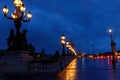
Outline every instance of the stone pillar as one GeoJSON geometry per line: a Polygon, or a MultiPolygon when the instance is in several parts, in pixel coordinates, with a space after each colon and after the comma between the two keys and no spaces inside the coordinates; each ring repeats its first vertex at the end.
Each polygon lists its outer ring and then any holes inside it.
{"type": "Polygon", "coordinates": [[[30,73],[29,66],[30,68],[29,63],[29,62],[33,60],[33,57],[31,56],[29,56],[29,52],[27,51],[5,51],[4,54],[6,54],[1,57],[0,58],[0,74],[15,75],[22,75],[30,73]]]}

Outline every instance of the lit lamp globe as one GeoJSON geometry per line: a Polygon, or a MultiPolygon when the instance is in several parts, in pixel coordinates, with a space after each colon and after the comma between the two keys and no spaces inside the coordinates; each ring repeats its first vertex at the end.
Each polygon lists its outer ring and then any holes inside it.
{"type": "Polygon", "coordinates": [[[67,40],[66,45],[66,47],[69,48],[69,42],[67,40]]]}
{"type": "Polygon", "coordinates": [[[65,40],[66,36],[65,38],[64,34],[62,34],[61,39],[64,40],[65,40]]]}
{"type": "Polygon", "coordinates": [[[16,13],[12,13],[11,15],[13,19],[16,19],[18,17],[14,14],[16,13]]]}
{"type": "Polygon", "coordinates": [[[29,19],[31,19],[32,15],[31,12],[28,12],[27,17],[29,19]]]}
{"type": "Polygon", "coordinates": [[[109,33],[112,33],[112,29],[109,29],[109,33]]]}
{"type": "Polygon", "coordinates": [[[72,48],[70,44],[69,45],[68,47],[70,51],[72,48]]]}
{"type": "Polygon", "coordinates": [[[20,7],[20,10],[23,12],[25,12],[26,9],[24,5],[20,7]]]}
{"type": "Polygon", "coordinates": [[[65,41],[63,40],[61,40],[61,44],[64,45],[65,45],[65,41]]]}
{"type": "Polygon", "coordinates": [[[23,4],[22,0],[14,0],[14,5],[17,7],[19,7],[23,5],[23,4]]]}
{"type": "Polygon", "coordinates": [[[9,11],[7,7],[6,8],[6,4],[3,9],[3,12],[5,16],[8,12],[9,11]]]}

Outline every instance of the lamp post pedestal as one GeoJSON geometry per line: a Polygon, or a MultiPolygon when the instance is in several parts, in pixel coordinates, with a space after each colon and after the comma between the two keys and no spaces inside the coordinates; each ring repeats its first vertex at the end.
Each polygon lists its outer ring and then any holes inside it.
{"type": "Polygon", "coordinates": [[[34,57],[27,55],[31,53],[27,51],[6,51],[2,53],[6,54],[1,57],[0,58],[0,74],[15,75],[20,75],[29,74],[31,70],[30,69],[30,61],[34,60],[33,59],[33,58],[34,57]]]}
{"type": "Polygon", "coordinates": [[[26,50],[27,42],[26,36],[27,30],[23,30],[22,34],[20,31],[20,29],[18,26],[16,29],[16,34],[14,34],[14,29],[11,29],[10,31],[10,35],[8,39],[7,38],[8,48],[7,50],[14,51],[26,50]]]}
{"type": "Polygon", "coordinates": [[[115,48],[116,44],[112,38],[111,44],[112,54],[112,62],[113,64],[117,62],[117,58],[115,57],[116,55],[115,56],[116,52],[117,54],[116,47],[115,48]]]}
{"type": "Polygon", "coordinates": [[[64,45],[62,45],[63,47],[62,52],[62,56],[66,56],[65,49],[64,45]]]}

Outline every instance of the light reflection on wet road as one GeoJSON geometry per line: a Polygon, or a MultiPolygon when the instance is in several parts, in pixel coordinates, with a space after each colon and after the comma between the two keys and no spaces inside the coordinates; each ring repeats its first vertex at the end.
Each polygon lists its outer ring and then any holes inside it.
{"type": "Polygon", "coordinates": [[[90,59],[75,59],[62,71],[60,71],[62,72],[58,74],[60,74],[59,77],[63,79],[58,79],[61,80],[119,80],[120,78],[120,60],[117,61],[119,62],[115,65],[112,65],[111,60],[112,59],[92,59],[94,60],[90,59]]]}
{"type": "Polygon", "coordinates": [[[1,79],[4,80],[119,80],[120,78],[120,58],[118,61],[116,65],[112,65],[111,61],[112,60],[107,58],[105,59],[75,59],[63,70],[58,73],[48,73],[40,74],[40,73],[35,75],[21,76],[23,77],[19,76],[14,78],[14,77],[6,79],[1,79]]]}

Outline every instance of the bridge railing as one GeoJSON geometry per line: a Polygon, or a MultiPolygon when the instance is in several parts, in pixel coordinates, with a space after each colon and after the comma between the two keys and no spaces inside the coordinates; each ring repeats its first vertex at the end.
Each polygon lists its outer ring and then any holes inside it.
{"type": "Polygon", "coordinates": [[[65,67],[75,58],[70,56],[68,57],[60,57],[57,61],[53,62],[49,61],[44,62],[38,61],[31,61],[30,64],[30,70],[32,73],[41,72],[58,72],[65,68],[65,67]]]}

